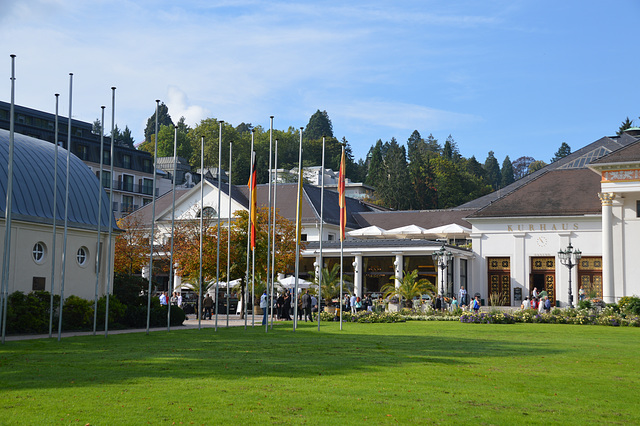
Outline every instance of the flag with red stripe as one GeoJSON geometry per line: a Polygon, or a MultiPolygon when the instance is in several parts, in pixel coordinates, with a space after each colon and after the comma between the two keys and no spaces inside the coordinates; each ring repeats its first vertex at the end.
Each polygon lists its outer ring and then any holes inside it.
{"type": "Polygon", "coordinates": [[[251,249],[254,250],[256,243],[256,221],[257,199],[257,193],[256,191],[257,179],[255,151],[252,155],[253,159],[251,167],[251,173],[248,185],[250,189],[250,233],[251,231],[250,239],[251,249]]]}
{"type": "Polygon", "coordinates": [[[338,192],[339,194],[340,220],[340,240],[344,241],[345,237],[346,219],[346,211],[345,188],[345,149],[343,145],[339,174],[338,192]]]}

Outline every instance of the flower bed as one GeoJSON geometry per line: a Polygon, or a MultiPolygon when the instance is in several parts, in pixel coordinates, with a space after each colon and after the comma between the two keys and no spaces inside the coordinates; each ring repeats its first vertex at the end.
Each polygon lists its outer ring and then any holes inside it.
{"type": "Polygon", "coordinates": [[[600,313],[590,309],[564,309],[566,310],[555,309],[550,313],[539,313],[533,309],[518,311],[511,314],[499,312],[478,313],[470,312],[464,312],[460,317],[460,322],[467,323],[501,324],[530,323],[566,324],[585,325],[628,326],[640,327],[640,317],[633,315],[625,315],[606,308],[600,313]]]}

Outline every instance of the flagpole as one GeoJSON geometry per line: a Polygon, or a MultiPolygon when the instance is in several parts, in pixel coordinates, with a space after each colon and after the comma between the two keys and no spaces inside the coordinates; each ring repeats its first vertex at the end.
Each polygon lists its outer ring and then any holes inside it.
{"type": "Polygon", "coordinates": [[[0,287],[0,292],[2,296],[0,307],[0,315],[2,323],[2,344],[5,343],[8,294],[11,244],[11,229],[12,209],[13,187],[13,172],[14,150],[14,127],[15,115],[14,111],[15,99],[15,54],[11,54],[11,93],[10,116],[9,149],[7,179],[7,188],[5,210],[5,233],[3,259],[2,280],[2,284],[0,287]]]}
{"type": "Polygon", "coordinates": [[[345,148],[343,144],[342,149],[341,162],[339,176],[339,181],[338,185],[339,189],[340,224],[340,330],[342,330],[343,310],[342,304],[343,282],[344,271],[343,268],[343,260],[344,255],[343,244],[345,236],[346,216],[345,184],[345,148]]]}
{"type": "MultiPolygon", "coordinates": [[[[49,336],[50,339],[52,336],[54,301],[56,255],[57,205],[57,185],[58,163],[58,137],[59,125],[58,121],[59,101],[59,94],[55,93],[56,103],[55,114],[54,157],[53,203],[53,229],[51,259],[52,257],[51,279],[50,302],[49,336]]],[[[95,334],[95,324],[94,326],[94,336],[95,334]]],[[[95,315],[94,317],[94,325],[95,323],[95,315]]]]}
{"type": "Polygon", "coordinates": [[[300,233],[301,231],[301,218],[302,214],[301,207],[302,190],[303,186],[302,173],[302,146],[303,126],[300,129],[299,156],[298,186],[296,217],[296,237],[295,260],[295,278],[294,293],[295,291],[294,300],[294,309],[293,330],[295,331],[297,327],[298,302],[299,262],[300,233]]]}
{"type": "Polygon", "coordinates": [[[255,327],[255,305],[254,307],[255,301],[255,247],[252,251],[252,289],[251,293],[252,307],[252,327],[255,327]]]}
{"type": "Polygon", "coordinates": [[[248,218],[246,264],[246,272],[243,299],[243,307],[240,312],[244,312],[245,326],[245,331],[247,328],[247,322],[248,318],[247,305],[249,281],[250,256],[251,240],[251,214],[252,206],[253,174],[254,172],[253,167],[255,159],[255,153],[253,152],[254,142],[254,137],[255,129],[251,129],[251,139],[250,162],[249,194],[249,211],[248,218]]]}
{"type": "Polygon", "coordinates": [[[63,250],[62,255],[62,260],[61,281],[59,318],[58,333],[58,341],[61,341],[62,321],[62,316],[64,301],[64,288],[65,284],[66,262],[67,237],[68,235],[68,207],[70,172],[71,148],[71,135],[72,127],[71,123],[72,119],[72,90],[73,74],[69,73],[69,107],[68,124],[67,147],[66,180],[64,216],[63,250]]]}
{"type": "Polygon", "coordinates": [[[320,263],[320,267],[318,277],[318,331],[320,331],[320,315],[322,303],[322,295],[321,291],[322,285],[322,278],[323,274],[322,272],[324,263],[323,260],[323,227],[324,219],[323,221],[324,198],[324,176],[325,154],[325,135],[323,135],[322,142],[321,172],[321,193],[320,216],[320,236],[319,241],[320,263]]]}
{"type": "Polygon", "coordinates": [[[216,272],[216,277],[215,310],[215,331],[217,331],[218,325],[219,295],[219,277],[220,243],[220,237],[221,215],[220,209],[221,201],[221,166],[222,144],[222,127],[224,122],[220,119],[219,124],[219,135],[218,166],[218,186],[217,223],[217,249],[216,272]]]}
{"type": "MultiPolygon", "coordinates": [[[[175,290],[174,283],[174,264],[173,260],[174,248],[175,214],[175,206],[176,194],[175,194],[177,170],[177,141],[178,127],[174,125],[174,158],[172,186],[172,204],[171,227],[170,261],[169,268],[169,285],[172,290],[175,290]]],[[[170,331],[170,312],[171,308],[168,302],[167,330],[170,331]]]]}
{"type": "Polygon", "coordinates": [[[229,152],[229,162],[228,185],[228,194],[229,198],[228,205],[228,215],[227,226],[228,230],[227,235],[227,270],[226,277],[227,275],[226,283],[226,327],[229,328],[229,311],[230,307],[229,300],[230,271],[230,258],[231,220],[231,203],[232,199],[231,194],[232,161],[232,146],[234,142],[230,141],[229,152]]]}
{"type": "Polygon", "coordinates": [[[274,205],[273,228],[273,235],[272,240],[273,242],[272,259],[271,290],[270,295],[270,299],[269,306],[271,329],[273,329],[273,309],[275,278],[275,253],[276,249],[275,246],[276,242],[275,238],[276,232],[276,218],[277,196],[277,181],[278,159],[278,140],[276,137],[275,143],[274,168],[275,172],[274,187],[274,205]]]}
{"type": "Polygon", "coordinates": [[[149,275],[148,295],[147,314],[147,326],[146,333],[149,334],[150,324],[151,299],[153,268],[153,254],[154,236],[155,214],[155,208],[156,200],[155,193],[156,189],[157,157],[158,134],[159,134],[158,128],[159,120],[159,106],[160,100],[156,100],[155,129],[154,158],[153,187],[152,185],[152,215],[151,219],[150,242],[149,275]]]}
{"type": "MultiPolygon", "coordinates": [[[[267,294],[269,294],[269,287],[271,264],[271,240],[270,236],[271,222],[271,196],[272,166],[272,156],[273,134],[273,122],[274,116],[270,116],[270,134],[269,153],[269,157],[268,164],[269,162],[268,183],[268,212],[267,235],[267,259],[266,280],[266,284],[267,294]]],[[[265,332],[268,332],[268,320],[266,325],[265,323],[265,332]]]]}
{"type": "Polygon", "coordinates": [[[204,171],[204,135],[201,138],[201,177],[200,184],[201,188],[200,193],[200,229],[199,262],[199,282],[200,286],[198,306],[197,305],[198,315],[198,329],[201,329],[203,293],[204,286],[203,277],[203,216],[204,204],[203,206],[204,194],[204,184],[205,180],[204,171]]]}
{"type": "MultiPolygon", "coordinates": [[[[99,277],[101,270],[101,223],[102,195],[103,154],[104,144],[104,120],[105,106],[101,106],[100,143],[100,161],[99,170],[98,193],[98,212],[96,258],[96,277],[95,286],[94,309],[93,336],[96,336],[97,322],[97,309],[98,297],[99,277]]],[[[55,212],[54,214],[54,245],[55,243],[55,212]]],[[[55,194],[54,196],[54,212],[55,210],[55,194]]],[[[52,279],[53,277],[53,264],[52,266],[52,279]]],[[[56,106],[56,116],[57,114],[57,104],[56,106]]],[[[56,147],[56,154],[57,152],[57,145],[56,147]]]]}
{"type": "Polygon", "coordinates": [[[110,155],[109,160],[110,164],[109,185],[109,222],[108,241],[107,260],[106,264],[108,269],[107,272],[106,288],[105,293],[106,299],[105,322],[105,339],[108,335],[108,327],[109,297],[110,287],[113,271],[113,265],[111,261],[112,245],[112,241],[113,221],[114,217],[113,210],[113,181],[114,162],[115,116],[115,93],[116,87],[111,87],[112,91],[112,119],[110,147],[110,155]]]}

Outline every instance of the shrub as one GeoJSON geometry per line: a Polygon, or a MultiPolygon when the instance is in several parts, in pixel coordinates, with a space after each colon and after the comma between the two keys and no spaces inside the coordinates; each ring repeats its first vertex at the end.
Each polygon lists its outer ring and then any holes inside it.
{"type": "MultiPolygon", "coordinates": [[[[116,296],[111,296],[109,299],[109,328],[124,328],[124,322],[126,307],[116,296]]],[[[97,319],[98,328],[104,330],[104,323],[106,307],[106,296],[103,296],[98,300],[97,319]]]]}
{"type": "Polygon", "coordinates": [[[623,310],[624,313],[633,315],[640,316],[640,298],[635,296],[629,298],[625,302],[623,310]]]}
{"type": "MultiPolygon", "coordinates": [[[[8,295],[7,306],[7,326],[6,330],[8,334],[18,334],[45,333],[49,331],[50,309],[50,292],[34,292],[27,294],[18,291],[8,295]]],[[[59,296],[54,296],[54,312],[58,311],[59,300],[59,296]]],[[[54,324],[57,320],[57,315],[54,319],[54,324]]]]}
{"type": "Polygon", "coordinates": [[[93,303],[74,295],[71,295],[64,301],[62,313],[62,325],[64,330],[87,330],[93,325],[93,303]]]}

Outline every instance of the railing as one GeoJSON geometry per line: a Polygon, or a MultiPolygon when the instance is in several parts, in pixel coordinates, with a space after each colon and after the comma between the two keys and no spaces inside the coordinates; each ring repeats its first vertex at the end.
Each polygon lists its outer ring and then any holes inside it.
{"type": "MultiPolygon", "coordinates": [[[[146,185],[141,185],[132,183],[128,183],[121,181],[114,180],[111,182],[113,190],[116,190],[133,193],[152,196],[153,192],[153,187],[146,185]]],[[[155,194],[156,198],[159,194],[159,190],[160,189],[156,188],[155,194]]],[[[111,188],[105,187],[106,190],[111,188]]]]}

